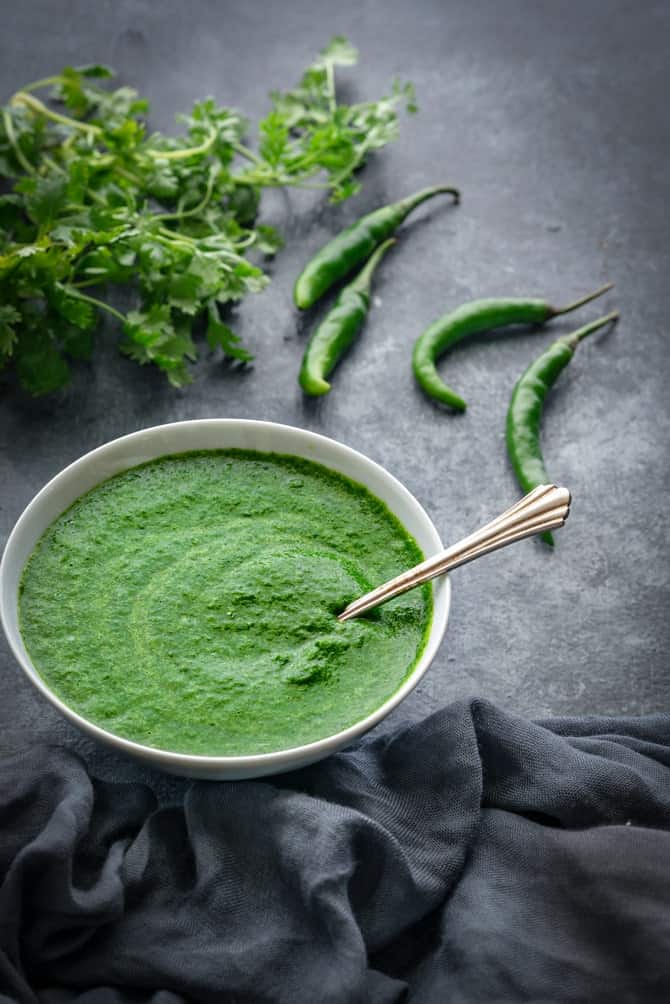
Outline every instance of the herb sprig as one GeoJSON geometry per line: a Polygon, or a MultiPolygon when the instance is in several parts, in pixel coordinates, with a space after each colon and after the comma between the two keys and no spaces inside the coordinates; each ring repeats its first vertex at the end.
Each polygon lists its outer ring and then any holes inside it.
{"type": "Polygon", "coordinates": [[[273,255],[283,243],[276,230],[257,221],[263,188],[283,186],[321,189],[338,203],[360,190],[356,173],[371,152],[397,138],[399,106],[415,111],[413,87],[394,84],[390,94],[376,101],[348,105],[337,102],[334,67],[354,65],[358,53],[340,36],[323,50],[292,91],[271,93],[271,112],[259,123],[256,147],[247,146],[248,122],[234,109],[218,106],[212,98],[195,103],[189,115],[177,116],[184,132],[176,137],[147,132],[148,102],[129,87],[107,88],[113,71],[100,64],[67,69],[21,88],[0,111],[0,176],[8,180],[0,200],[0,368],[14,366],[21,385],[35,395],[53,391],[70,381],[70,361],[89,357],[100,311],[112,316],[122,328],[121,350],[139,363],[157,365],[176,387],[191,381],[190,363],[198,357],[197,339],[201,318],[208,346],[244,363],[253,357],[221,316],[224,306],[262,289],[269,279],[258,263],[258,255],[273,255]],[[131,287],[136,303],[124,313],[108,297],[113,286],[131,287]]]}

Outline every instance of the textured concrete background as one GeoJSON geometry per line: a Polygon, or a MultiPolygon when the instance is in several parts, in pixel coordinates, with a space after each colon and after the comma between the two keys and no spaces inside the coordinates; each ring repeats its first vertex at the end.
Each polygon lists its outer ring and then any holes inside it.
{"type": "MultiPolygon", "coordinates": [[[[518,497],[504,449],[504,420],[511,387],[531,357],[573,323],[568,319],[541,333],[483,337],[454,351],[447,364],[451,383],[471,402],[467,415],[453,417],[421,397],[410,375],[411,342],[434,317],[470,298],[488,295],[541,295],[560,304],[610,278],[618,287],[600,306],[623,312],[618,329],[586,342],[551,397],[546,412],[544,446],[550,473],[574,492],[573,512],[553,554],[530,540],[454,573],[452,615],[445,643],[425,681],[383,727],[422,717],[446,701],[477,693],[525,714],[647,713],[667,707],[668,587],[667,500],[670,360],[668,326],[668,36],[670,8],[662,2],[509,0],[502,4],[452,0],[341,0],[336,6],[319,0],[281,3],[123,0],[29,0],[3,6],[0,83],[3,100],[20,85],[71,63],[107,61],[151,99],[153,127],[171,130],[173,113],[209,93],[254,117],[265,113],[269,87],[285,88],[333,33],[345,33],[361,50],[361,66],[338,75],[343,92],[356,99],[381,94],[395,75],[415,81],[421,112],[403,123],[401,140],[369,163],[361,196],[338,208],[302,194],[269,194],[264,216],[281,227],[289,244],[273,266],[274,280],[266,292],[239,308],[235,326],[257,354],[256,366],[241,376],[210,356],[199,365],[198,382],[181,393],[116,354],[114,327],[106,327],[92,365],[81,367],[71,390],[37,402],[5,387],[0,402],[0,544],[33,494],[64,465],[106,440],[155,423],[208,416],[254,417],[300,425],[342,440],[384,464],[420,498],[448,543],[518,497]],[[437,200],[417,213],[378,276],[377,302],[364,335],[336,374],[334,392],[322,401],[303,401],[295,380],[307,333],[318,315],[299,319],[289,297],[299,266],[334,232],[370,208],[444,179],[461,184],[465,198],[457,210],[437,200]]],[[[75,733],[24,680],[2,640],[0,644],[0,742],[18,745],[43,738],[78,747],[99,771],[129,777],[135,771],[75,733]]],[[[596,316],[597,305],[580,314],[576,324],[596,316]]]]}

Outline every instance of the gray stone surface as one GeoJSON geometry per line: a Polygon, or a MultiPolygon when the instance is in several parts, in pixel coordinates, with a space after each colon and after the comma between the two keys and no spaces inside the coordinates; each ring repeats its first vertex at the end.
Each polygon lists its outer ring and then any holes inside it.
{"type": "MultiPolygon", "coordinates": [[[[395,74],[416,82],[421,112],[403,123],[401,140],[369,163],[361,196],[336,209],[303,194],[269,194],[263,214],[282,228],[289,244],[272,268],[275,279],[266,292],[239,308],[236,326],[257,355],[255,368],[240,375],[211,357],[200,363],[197,384],[181,392],[116,355],[114,327],[108,325],[91,366],[82,366],[70,391],[36,402],[4,387],[0,407],[0,544],[33,494],[65,464],[110,438],[156,423],[207,416],[255,417],[303,426],[343,440],[387,466],[421,500],[449,542],[514,500],[518,492],[504,450],[504,416],[513,382],[532,356],[573,322],[566,320],[541,333],[483,337],[453,352],[447,365],[451,381],[471,402],[467,415],[454,417],[427,402],[413,384],[409,363],[412,340],[441,312],[477,295],[538,294],[560,303],[611,278],[618,287],[602,306],[622,309],[619,329],[586,343],[547,404],[544,444],[549,471],[574,494],[573,514],[553,553],[529,541],[454,573],[452,614],[445,644],[423,683],[383,727],[423,716],[447,701],[477,693],[528,715],[650,712],[667,707],[668,587],[667,502],[669,409],[667,184],[670,9],[663,2],[508,0],[503,4],[437,0],[254,2],[29,0],[4,6],[0,49],[0,90],[4,98],[21,84],[70,63],[108,61],[152,100],[152,125],[170,130],[173,112],[210,93],[254,116],[264,113],[269,86],[286,87],[333,32],[346,33],[361,50],[361,66],[339,76],[349,94],[379,95],[395,74]],[[370,208],[443,178],[461,184],[465,198],[458,210],[436,201],[418,212],[378,277],[375,308],[363,336],[337,374],[333,394],[317,402],[303,400],[295,380],[309,325],[291,306],[291,283],[304,260],[332,233],[370,208]]],[[[19,745],[43,738],[79,748],[97,769],[114,776],[131,776],[136,768],[100,751],[66,724],[24,680],[2,640],[0,644],[0,742],[19,745]]]]}

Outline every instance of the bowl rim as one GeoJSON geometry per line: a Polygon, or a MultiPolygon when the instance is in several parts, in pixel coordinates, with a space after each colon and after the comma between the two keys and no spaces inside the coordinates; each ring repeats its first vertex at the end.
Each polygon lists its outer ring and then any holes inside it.
{"type": "MultiPolygon", "coordinates": [[[[451,602],[451,587],[448,575],[434,582],[432,618],[426,643],[414,667],[399,687],[379,708],[341,731],[309,743],[264,753],[237,755],[215,755],[182,753],[140,743],[105,729],[77,712],[55,693],[42,678],[26,652],[27,659],[19,647],[20,631],[11,625],[4,581],[14,549],[33,513],[61,484],[105,454],[144,438],[163,435],[169,430],[186,427],[207,426],[224,429],[245,427],[258,430],[281,430],[329,450],[333,449],[375,470],[424,522],[426,531],[434,537],[435,552],[443,548],[439,533],[422,505],[402,483],[383,466],[359,451],[331,437],[296,426],[264,420],[237,418],[201,418],[161,424],[138,430],[107,441],[80,456],[58,472],[36,493],[17,519],[7,539],[0,564],[0,621],[12,653],[27,677],[57,710],[81,730],[108,746],[112,746],[134,757],[172,768],[253,769],[271,767],[295,760],[302,762],[314,761],[346,745],[378,724],[416,687],[430,666],[446,632],[451,602]]],[[[164,448],[154,458],[192,451],[164,448]]],[[[329,468],[328,461],[317,458],[304,458],[329,468]]],[[[11,599],[18,609],[18,590],[12,590],[11,599]]],[[[118,473],[149,461],[144,460],[119,469],[118,473]]],[[[202,447],[202,449],[227,449],[224,443],[221,447],[202,447]]],[[[358,482],[374,495],[374,491],[362,482],[358,482]]],[[[261,449],[257,452],[280,452],[270,449],[261,449]]],[[[396,517],[400,519],[389,504],[384,502],[396,517]]],[[[32,543],[31,554],[39,535],[32,543]]]]}

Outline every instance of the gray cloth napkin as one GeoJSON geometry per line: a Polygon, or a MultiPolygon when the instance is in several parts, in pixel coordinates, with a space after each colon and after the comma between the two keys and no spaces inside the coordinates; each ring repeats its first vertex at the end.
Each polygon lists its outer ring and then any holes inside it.
{"type": "Polygon", "coordinates": [[[667,1002],[670,998],[670,717],[527,721],[477,700],[454,704],[415,726],[366,741],[300,772],[258,782],[193,782],[178,805],[161,806],[148,785],[109,783],[90,776],[83,761],[65,748],[33,747],[0,763],[0,1000],[27,1002],[141,1002],[213,1001],[234,1004],[474,1004],[480,1002],[667,1002]]]}

